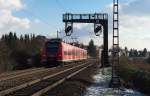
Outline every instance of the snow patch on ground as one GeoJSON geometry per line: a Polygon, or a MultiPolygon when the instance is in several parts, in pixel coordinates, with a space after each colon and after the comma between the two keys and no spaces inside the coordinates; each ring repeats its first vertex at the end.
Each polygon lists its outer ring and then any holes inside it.
{"type": "Polygon", "coordinates": [[[123,88],[118,90],[119,89],[115,89],[109,88],[109,85],[108,87],[111,78],[110,71],[110,69],[104,69],[104,71],[102,72],[102,70],[99,70],[97,74],[94,76],[93,77],[94,81],[95,80],[93,85],[88,88],[87,88],[86,92],[84,96],[146,96],[142,94],[141,93],[134,90],[130,89],[123,88]],[[103,73],[104,73],[105,74],[101,74],[103,73]]]}

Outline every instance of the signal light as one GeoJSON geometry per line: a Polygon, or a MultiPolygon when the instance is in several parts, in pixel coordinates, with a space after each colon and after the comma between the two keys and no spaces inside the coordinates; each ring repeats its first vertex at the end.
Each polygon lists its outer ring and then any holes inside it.
{"type": "Polygon", "coordinates": [[[98,25],[95,29],[95,33],[98,33],[101,29],[100,25],[99,27],[98,25]]]}
{"type": "Polygon", "coordinates": [[[69,26],[65,29],[66,34],[67,33],[73,29],[71,28],[73,27],[69,26]]]}
{"type": "Polygon", "coordinates": [[[69,36],[72,34],[72,29],[73,31],[72,26],[68,26],[65,30],[66,35],[69,36]]]}
{"type": "Polygon", "coordinates": [[[96,26],[94,29],[95,35],[98,36],[100,35],[100,30],[101,32],[102,28],[101,26],[96,26]]]}

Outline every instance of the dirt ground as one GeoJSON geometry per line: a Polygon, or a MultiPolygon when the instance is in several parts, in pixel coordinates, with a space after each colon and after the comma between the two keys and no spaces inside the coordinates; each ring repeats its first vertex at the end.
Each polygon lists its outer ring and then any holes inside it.
{"type": "Polygon", "coordinates": [[[93,85],[93,80],[92,76],[96,74],[97,72],[98,67],[99,69],[99,64],[96,64],[94,65],[90,67],[89,67],[75,76],[70,79],[69,79],[62,84],[53,89],[42,96],[83,96],[83,95],[85,92],[87,87],[91,85],[92,83],[93,85]]]}

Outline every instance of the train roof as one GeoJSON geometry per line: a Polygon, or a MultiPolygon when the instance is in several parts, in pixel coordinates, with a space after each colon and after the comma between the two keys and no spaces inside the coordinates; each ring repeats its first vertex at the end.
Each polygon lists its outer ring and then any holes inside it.
{"type": "MultiPolygon", "coordinates": [[[[74,43],[68,43],[64,42],[61,38],[52,38],[47,41],[48,42],[62,42],[66,44],[67,44],[80,48],[82,47],[80,47],[80,44],[74,43]]],[[[82,49],[86,50],[85,49],[85,48],[82,48],[82,49]]]]}
{"type": "Polygon", "coordinates": [[[46,42],[62,42],[62,39],[60,38],[53,38],[51,39],[50,39],[46,42]]]}

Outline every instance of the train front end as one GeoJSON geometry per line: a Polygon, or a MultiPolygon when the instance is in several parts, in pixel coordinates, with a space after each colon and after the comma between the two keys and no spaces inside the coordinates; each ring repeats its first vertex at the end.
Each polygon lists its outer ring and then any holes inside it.
{"type": "Polygon", "coordinates": [[[44,49],[43,47],[43,51],[41,55],[41,60],[42,64],[43,64],[47,67],[51,67],[59,65],[59,62],[57,61],[60,61],[62,57],[60,56],[62,56],[61,53],[62,55],[61,49],[62,51],[61,46],[61,39],[52,39],[48,40],[45,44],[44,49]]]}

